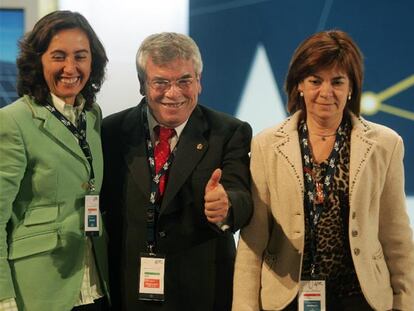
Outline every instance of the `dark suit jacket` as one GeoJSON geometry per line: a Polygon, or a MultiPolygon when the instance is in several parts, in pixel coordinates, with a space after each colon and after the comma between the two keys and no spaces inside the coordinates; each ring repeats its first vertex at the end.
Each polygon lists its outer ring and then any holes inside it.
{"type": "Polygon", "coordinates": [[[165,286],[165,303],[143,302],[138,300],[139,268],[139,254],[146,251],[146,207],[149,202],[151,176],[148,163],[144,129],[142,119],[142,109],[146,107],[145,98],[139,105],[108,117],[103,121],[104,166],[104,181],[103,200],[110,239],[110,278],[115,310],[230,310],[232,297],[232,285],[235,251],[235,245],[232,233],[246,224],[251,216],[252,204],[249,188],[250,179],[249,170],[249,155],[251,136],[251,128],[248,124],[230,116],[209,109],[200,105],[196,106],[187,123],[180,137],[175,158],[171,167],[156,229],[157,235],[158,252],[166,255],[165,286]],[[204,188],[212,173],[217,168],[221,168],[223,172],[221,182],[226,190],[232,205],[230,217],[231,231],[223,232],[215,225],[208,222],[204,214],[204,188]]]}

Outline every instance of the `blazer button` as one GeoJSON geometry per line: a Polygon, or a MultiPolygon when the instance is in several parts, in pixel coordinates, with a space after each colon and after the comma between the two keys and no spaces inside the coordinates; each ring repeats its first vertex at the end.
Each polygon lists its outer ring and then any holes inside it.
{"type": "Polygon", "coordinates": [[[354,253],[357,257],[360,253],[360,249],[358,248],[354,248],[354,253]]]}
{"type": "Polygon", "coordinates": [[[166,233],[163,231],[161,231],[160,230],[159,235],[161,238],[165,238],[166,237],[166,233]]]}
{"type": "Polygon", "coordinates": [[[81,188],[85,190],[88,190],[90,186],[88,182],[85,182],[81,184],[81,188]]]}
{"type": "Polygon", "coordinates": [[[352,230],[352,234],[351,232],[352,236],[353,237],[357,237],[358,235],[358,231],[356,230],[352,230]]]}
{"type": "Polygon", "coordinates": [[[352,212],[352,219],[355,219],[356,217],[356,212],[352,212]]]}

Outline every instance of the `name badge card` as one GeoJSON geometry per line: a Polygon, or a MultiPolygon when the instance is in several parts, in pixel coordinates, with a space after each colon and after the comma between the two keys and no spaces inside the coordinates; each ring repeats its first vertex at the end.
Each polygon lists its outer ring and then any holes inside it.
{"type": "Polygon", "coordinates": [[[301,281],[300,286],[298,298],[298,311],[326,311],[325,292],[325,280],[310,280],[308,281],[301,281]]]}
{"type": "Polygon", "coordinates": [[[140,268],[139,287],[139,300],[160,301],[164,301],[164,283],[165,261],[165,257],[161,255],[157,255],[145,253],[146,254],[141,254],[140,262],[141,262],[140,268]]]}
{"type": "Polygon", "coordinates": [[[87,235],[99,235],[100,224],[99,209],[99,195],[86,195],[85,198],[85,206],[84,225],[85,231],[87,235]]]}

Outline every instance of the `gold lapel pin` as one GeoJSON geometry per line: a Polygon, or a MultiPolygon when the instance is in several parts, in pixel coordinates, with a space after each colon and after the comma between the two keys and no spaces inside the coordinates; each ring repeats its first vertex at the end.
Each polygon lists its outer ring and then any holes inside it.
{"type": "Polygon", "coordinates": [[[203,144],[199,143],[199,145],[198,143],[196,147],[197,149],[198,150],[202,150],[203,148],[203,144]]]}

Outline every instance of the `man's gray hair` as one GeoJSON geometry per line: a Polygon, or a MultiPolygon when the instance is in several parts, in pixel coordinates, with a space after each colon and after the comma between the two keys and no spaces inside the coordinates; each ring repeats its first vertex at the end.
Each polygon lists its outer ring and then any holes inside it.
{"type": "Polygon", "coordinates": [[[192,60],[194,65],[195,71],[198,79],[201,75],[203,66],[201,55],[198,47],[194,40],[187,35],[171,32],[163,32],[161,33],[153,34],[147,37],[142,43],[138,50],[136,57],[136,65],[138,76],[140,83],[140,88],[141,94],[145,94],[146,71],[145,71],[148,58],[150,56],[155,65],[161,65],[166,64],[177,59],[192,60]]]}

